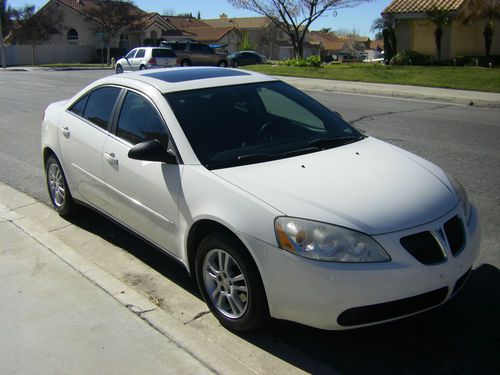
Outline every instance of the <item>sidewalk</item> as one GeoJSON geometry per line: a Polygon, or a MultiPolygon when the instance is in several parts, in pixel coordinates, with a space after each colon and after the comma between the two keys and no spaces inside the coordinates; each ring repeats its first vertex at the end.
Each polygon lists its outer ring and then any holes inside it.
{"type": "Polygon", "coordinates": [[[147,299],[60,241],[48,231],[21,214],[22,208],[39,204],[39,215],[49,221],[53,218],[50,208],[40,204],[28,196],[0,183],[0,264],[2,308],[0,314],[0,374],[140,374],[144,373],[157,374],[171,373],[194,374],[221,373],[255,373],[161,310],[147,299]]]}
{"type": "Polygon", "coordinates": [[[495,93],[437,88],[389,84],[383,84],[360,82],[316,79],[281,76],[275,76],[279,79],[303,90],[316,90],[356,94],[377,95],[398,98],[439,101],[465,105],[471,105],[485,107],[500,108],[500,93],[495,93]]]}

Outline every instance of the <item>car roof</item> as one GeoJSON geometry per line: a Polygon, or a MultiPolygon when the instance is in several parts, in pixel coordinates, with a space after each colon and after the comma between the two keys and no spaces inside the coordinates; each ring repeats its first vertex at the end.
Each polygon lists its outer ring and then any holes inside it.
{"type": "Polygon", "coordinates": [[[277,81],[277,79],[263,74],[239,69],[212,67],[179,67],[177,68],[167,68],[120,74],[107,77],[100,80],[100,84],[133,84],[134,81],[148,84],[154,87],[163,93],[199,89],[204,88],[261,82],[277,81]]]}

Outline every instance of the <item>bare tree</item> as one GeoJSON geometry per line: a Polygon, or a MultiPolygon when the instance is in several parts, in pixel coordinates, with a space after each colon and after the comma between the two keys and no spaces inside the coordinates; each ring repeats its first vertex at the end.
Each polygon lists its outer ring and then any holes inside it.
{"type": "Polygon", "coordinates": [[[133,31],[142,28],[144,21],[145,13],[134,5],[132,1],[103,0],[85,10],[88,19],[94,22],[95,26],[95,31],[101,34],[104,42],[106,43],[107,53],[107,63],[109,66],[111,57],[110,52],[112,42],[118,38],[121,33],[133,31]]]}
{"type": "Polygon", "coordinates": [[[334,11],[340,8],[353,7],[362,3],[371,1],[373,0],[229,0],[230,3],[236,7],[249,10],[258,13],[267,17],[287,34],[291,41],[296,57],[303,57],[304,43],[308,30],[311,24],[320,17],[329,11],[334,11]]]}
{"type": "Polygon", "coordinates": [[[36,48],[39,43],[46,41],[53,35],[60,33],[63,16],[61,12],[51,7],[46,7],[38,12],[35,12],[35,5],[26,5],[20,8],[15,8],[11,10],[13,20],[16,25],[16,28],[14,32],[14,38],[17,42],[24,43],[29,43],[32,47],[32,64],[35,65],[37,61],[36,48]]]}

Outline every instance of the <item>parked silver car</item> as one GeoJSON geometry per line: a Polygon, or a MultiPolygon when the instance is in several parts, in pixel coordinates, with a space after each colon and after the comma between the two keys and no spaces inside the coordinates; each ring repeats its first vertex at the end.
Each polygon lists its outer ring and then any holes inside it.
{"type": "Polygon", "coordinates": [[[177,55],[172,49],[160,47],[140,47],[132,50],[125,56],[116,62],[115,70],[117,74],[123,73],[125,71],[133,71],[158,68],[171,67],[178,65],[177,55]]]}

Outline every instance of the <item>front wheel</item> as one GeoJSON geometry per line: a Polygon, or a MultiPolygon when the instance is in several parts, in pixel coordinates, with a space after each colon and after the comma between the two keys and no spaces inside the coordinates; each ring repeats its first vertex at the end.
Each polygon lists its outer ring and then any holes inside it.
{"type": "Polygon", "coordinates": [[[218,65],[220,66],[218,67],[227,67],[228,65],[227,61],[225,60],[221,60],[218,65]]]}
{"type": "Polygon", "coordinates": [[[240,243],[224,235],[214,234],[205,238],[199,245],[195,262],[196,278],[201,293],[211,311],[223,326],[230,329],[243,332],[256,329],[264,325],[269,320],[269,313],[267,301],[262,281],[255,263],[247,251],[240,243]]]}
{"type": "Polygon", "coordinates": [[[51,155],[47,159],[45,171],[46,171],[46,181],[49,194],[53,207],[61,216],[66,217],[72,216],[76,210],[75,204],[69,190],[66,178],[59,162],[55,156],[51,155]]]}
{"type": "Polygon", "coordinates": [[[191,61],[187,59],[185,59],[181,61],[181,66],[184,67],[188,67],[192,65],[191,61]]]}
{"type": "Polygon", "coordinates": [[[233,68],[237,68],[239,65],[237,61],[234,61],[232,64],[232,66],[233,68]]]}

